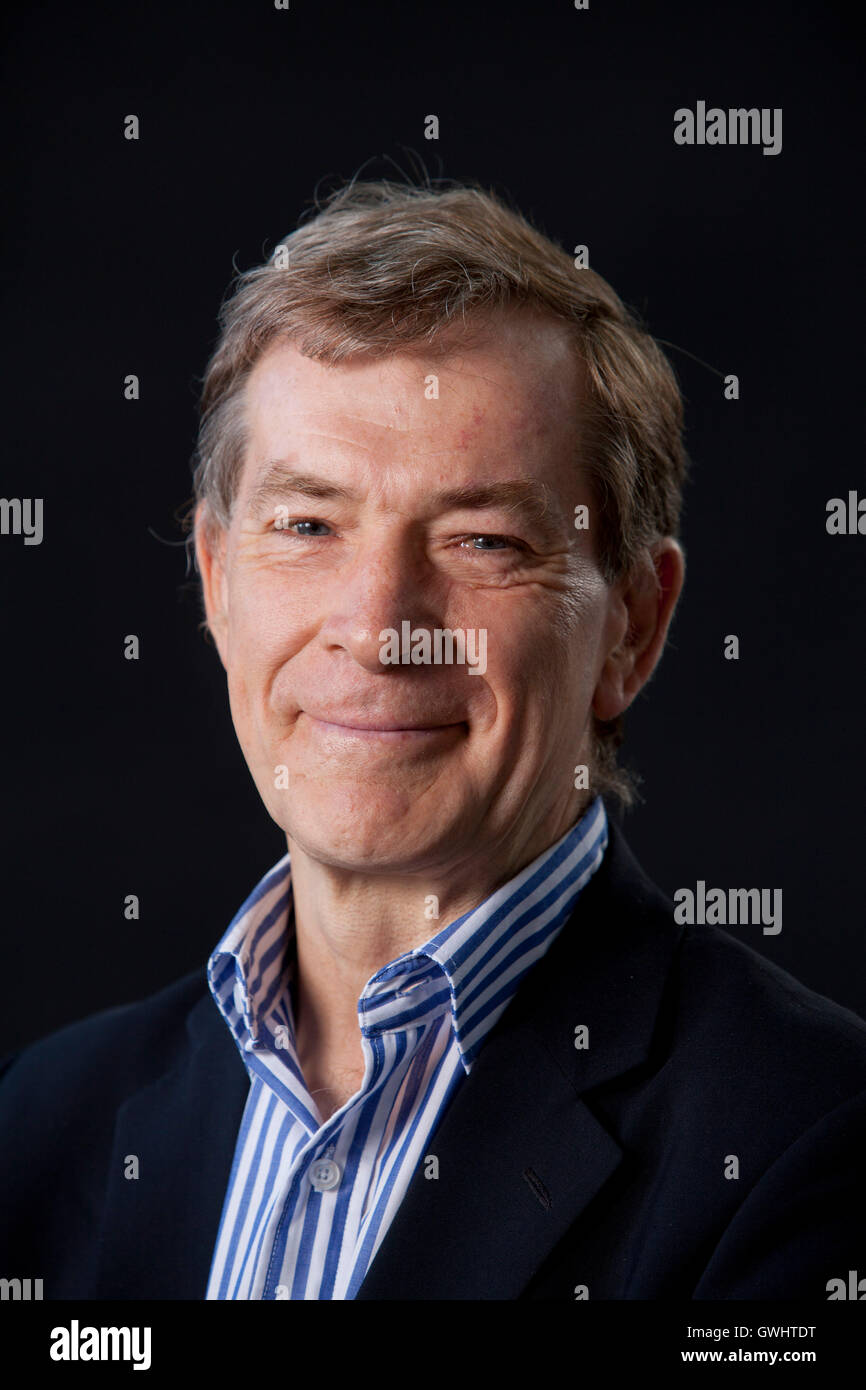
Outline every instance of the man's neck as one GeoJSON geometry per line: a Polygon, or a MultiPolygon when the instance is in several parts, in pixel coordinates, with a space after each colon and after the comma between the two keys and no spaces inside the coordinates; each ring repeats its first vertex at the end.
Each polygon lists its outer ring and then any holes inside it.
{"type": "Polygon", "coordinates": [[[396,958],[420,946],[448,924],[479,905],[500,884],[513,875],[508,871],[467,880],[462,888],[454,878],[416,877],[348,876],[310,859],[302,850],[290,843],[296,948],[296,1030],[300,1041],[305,1040],[311,1051],[320,1051],[337,1065],[348,1065],[361,1058],[357,1003],[369,979],[396,958]]]}
{"type": "Polygon", "coordinates": [[[368,980],[391,961],[421,945],[446,925],[482,902],[495,888],[495,883],[456,893],[453,883],[407,878],[399,880],[335,875],[290,844],[296,951],[293,999],[297,1056],[308,1089],[324,1122],[359,1089],[365,1072],[357,1005],[368,980]]]}
{"type": "Polygon", "coordinates": [[[313,1073],[323,1086],[339,1078],[363,1077],[363,1056],[356,1006],[369,979],[395,959],[423,944],[449,924],[480,905],[496,890],[557,841],[586,809],[584,804],[577,813],[534,831],[504,837],[500,848],[491,847],[439,870],[393,876],[352,872],[314,859],[289,837],[296,947],[294,998],[296,1041],[299,1060],[309,1087],[313,1073]]]}

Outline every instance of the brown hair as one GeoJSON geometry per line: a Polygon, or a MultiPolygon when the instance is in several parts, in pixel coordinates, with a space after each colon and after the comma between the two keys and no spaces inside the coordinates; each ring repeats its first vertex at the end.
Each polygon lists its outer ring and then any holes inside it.
{"type": "MultiPolygon", "coordinates": [[[[204,375],[194,473],[195,502],[205,501],[208,526],[228,527],[245,455],[243,393],[251,368],[274,340],[291,341],[303,355],[332,366],[359,355],[376,357],[427,344],[432,349],[444,330],[493,310],[524,305],[569,324],[575,347],[588,372],[591,411],[582,433],[580,467],[589,476],[600,518],[595,537],[599,563],[608,584],[628,574],[658,539],[677,535],[687,461],[682,443],[683,403],[672,367],[655,341],[602,277],[590,268],[576,268],[573,258],[495,194],[473,183],[437,180],[437,187],[379,181],[350,183],[332,192],[276,249],[269,261],[237,276],[220,311],[220,337],[204,375]]],[[[592,788],[631,805],[637,779],[616,761],[624,730],[622,716],[606,723],[594,717],[592,788]]]]}

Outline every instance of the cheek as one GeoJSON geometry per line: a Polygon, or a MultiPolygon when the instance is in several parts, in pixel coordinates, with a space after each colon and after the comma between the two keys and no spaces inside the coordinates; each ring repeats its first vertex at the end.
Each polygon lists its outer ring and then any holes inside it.
{"type": "Polygon", "coordinates": [[[497,632],[497,643],[501,643],[502,669],[506,677],[528,686],[538,686],[547,691],[553,682],[559,694],[563,695],[592,668],[599,635],[598,609],[579,594],[557,594],[555,603],[522,616],[519,622],[510,621],[497,632]]]}
{"type": "Polygon", "coordinates": [[[276,583],[265,574],[241,570],[235,577],[229,605],[229,628],[230,648],[235,664],[241,661],[250,672],[266,670],[283,654],[283,658],[297,646],[298,606],[284,584],[276,583]]]}
{"type": "Polygon", "coordinates": [[[268,709],[273,696],[274,683],[280,670],[291,654],[285,628],[259,609],[247,613],[236,609],[232,614],[227,669],[227,682],[232,718],[239,732],[268,720],[268,709]]]}
{"type": "Polygon", "coordinates": [[[573,601],[557,607],[545,623],[538,620],[518,629],[506,627],[499,632],[489,660],[490,684],[496,698],[499,720],[523,725],[523,736],[536,746],[561,739],[563,729],[576,727],[585,717],[594,695],[601,622],[598,608],[573,601]]]}
{"type": "Polygon", "coordinates": [[[600,578],[597,584],[587,581],[577,586],[568,595],[558,611],[556,620],[557,662],[561,680],[575,692],[586,686],[594,687],[596,680],[596,669],[604,632],[606,605],[606,591],[600,578]]]}

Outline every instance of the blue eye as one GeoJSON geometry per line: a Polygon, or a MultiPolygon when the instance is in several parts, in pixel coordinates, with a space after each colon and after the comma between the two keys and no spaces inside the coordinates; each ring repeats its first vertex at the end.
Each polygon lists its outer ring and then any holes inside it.
{"type": "MultiPolygon", "coordinates": [[[[489,533],[471,533],[457,538],[459,547],[477,553],[503,553],[507,551],[519,552],[527,549],[522,543],[510,537],[489,533]]],[[[272,527],[273,531],[285,533],[292,539],[320,539],[331,530],[330,525],[313,518],[278,518],[272,527]]]]}
{"type": "Polygon", "coordinates": [[[318,536],[311,536],[306,532],[298,532],[291,528],[303,526],[308,527],[327,527],[327,524],[314,519],[294,518],[276,521],[272,530],[283,532],[288,532],[294,537],[318,538],[318,536]]]}
{"type": "Polygon", "coordinates": [[[516,549],[520,548],[518,544],[507,537],[482,533],[478,533],[464,538],[473,542],[473,548],[481,551],[501,548],[516,549]],[[491,541],[500,543],[500,546],[474,545],[478,541],[491,541]]]}

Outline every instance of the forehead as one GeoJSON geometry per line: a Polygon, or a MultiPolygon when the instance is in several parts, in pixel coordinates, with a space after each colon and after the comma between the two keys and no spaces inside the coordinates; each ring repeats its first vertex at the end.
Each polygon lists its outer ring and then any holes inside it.
{"type": "Polygon", "coordinates": [[[566,453],[573,469],[575,431],[585,390],[585,372],[564,324],[527,310],[503,312],[444,333],[432,348],[418,345],[378,358],[359,356],[333,366],[304,357],[290,342],[278,341],[268,348],[250,373],[243,397],[247,440],[243,490],[250,488],[273,460],[300,453],[310,461],[338,458],[374,468],[377,478],[413,460],[449,467],[462,459],[476,470],[497,472],[497,460],[521,461],[525,473],[547,472],[566,453]]]}

